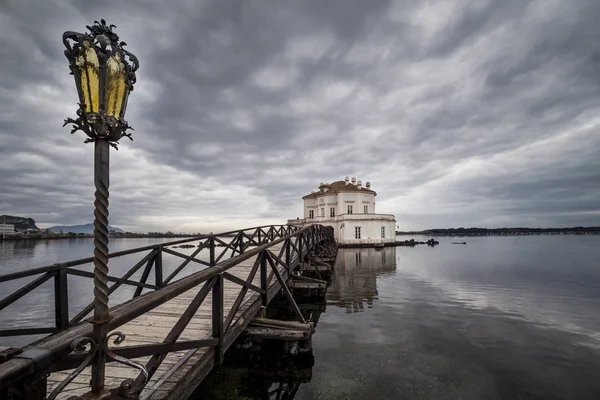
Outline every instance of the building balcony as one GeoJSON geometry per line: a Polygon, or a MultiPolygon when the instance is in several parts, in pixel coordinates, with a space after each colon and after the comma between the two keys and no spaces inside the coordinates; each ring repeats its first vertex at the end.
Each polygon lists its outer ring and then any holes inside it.
{"type": "Polygon", "coordinates": [[[376,220],[395,221],[395,216],[392,214],[367,213],[366,213],[355,213],[351,214],[341,214],[337,216],[329,219],[332,220],[338,221],[361,220],[376,220]]]}
{"type": "Polygon", "coordinates": [[[312,223],[316,224],[323,223],[331,223],[347,221],[367,221],[371,220],[386,221],[395,221],[395,217],[393,214],[363,213],[358,213],[354,214],[341,214],[334,217],[320,217],[297,219],[288,220],[287,223],[289,225],[302,225],[306,223],[312,223]]]}

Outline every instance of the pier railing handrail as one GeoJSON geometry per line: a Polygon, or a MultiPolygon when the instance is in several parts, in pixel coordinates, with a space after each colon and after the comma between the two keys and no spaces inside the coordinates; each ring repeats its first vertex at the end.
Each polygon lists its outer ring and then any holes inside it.
{"type": "MultiPolygon", "coordinates": [[[[114,352],[132,358],[152,355],[146,366],[150,377],[154,373],[168,352],[210,347],[218,360],[241,331],[233,331],[233,323],[246,300],[246,293],[251,290],[262,298],[260,303],[251,303],[265,306],[279,288],[287,289],[280,268],[289,275],[307,254],[323,241],[333,243],[333,229],[319,225],[312,225],[301,229],[290,226],[279,226],[259,227],[187,239],[118,252],[112,254],[124,255],[146,250],[151,251],[121,278],[117,279],[113,287],[122,284],[138,286],[132,299],[111,309],[111,319],[108,323],[108,329],[113,330],[189,290],[203,286],[162,343],[114,348],[114,352]],[[212,338],[182,342],[177,340],[209,293],[212,293],[212,309],[213,333],[212,338]],[[145,283],[152,267],[152,259],[157,272],[162,266],[159,256],[163,251],[187,259],[166,279],[162,281],[162,270],[156,277],[161,284],[149,285],[145,283]],[[206,263],[194,258],[203,249],[210,250],[210,262],[207,268],[172,282],[173,278],[191,261],[206,263]],[[227,315],[223,315],[223,279],[239,284],[240,290],[234,303],[227,315]],[[256,260],[248,277],[245,281],[226,271],[255,255],[256,260]],[[196,251],[190,256],[169,250],[163,247],[197,240],[203,240],[196,251]],[[129,276],[145,264],[146,268],[140,282],[128,281],[129,276]],[[218,236],[235,234],[229,244],[223,241],[218,236]],[[260,288],[251,283],[260,269],[260,288]],[[215,250],[217,243],[226,248],[217,256],[215,250]],[[278,254],[272,251],[273,246],[284,243],[278,254]],[[141,291],[145,287],[156,290],[141,295],[141,291]],[[221,260],[230,249],[232,253],[228,259],[221,260]],[[272,286],[276,277],[280,285],[272,286]],[[255,230],[251,234],[245,232],[255,230]]],[[[80,367],[89,360],[82,360],[86,355],[72,354],[74,340],[92,337],[92,324],[81,322],[89,306],[78,314],[78,318],[68,321],[68,306],[66,278],[70,270],[63,262],[55,272],[56,326],[53,332],[40,330],[34,333],[55,333],[26,347],[45,351],[54,371],[58,371],[80,367]]],[[[32,360],[25,358],[12,359],[0,365],[0,390],[15,381],[48,373],[48,370],[40,371],[32,360]]],[[[41,278],[37,278],[1,301],[16,297],[25,289],[32,290],[31,284],[41,278]]],[[[42,277],[47,280],[52,270],[41,268],[42,277]]],[[[140,373],[135,383],[142,386],[146,383],[140,373]]],[[[20,330],[4,331],[0,335],[7,336],[20,330]]],[[[26,335],[33,330],[21,329],[26,335]]],[[[89,259],[80,259],[75,265],[89,259]]],[[[258,312],[254,309],[243,312],[258,312]]],[[[295,310],[302,320],[299,310],[295,310]]],[[[292,296],[287,290],[286,295],[292,296]]]]}
{"type": "MultiPolygon", "coordinates": [[[[232,250],[231,258],[237,253],[241,254],[246,251],[249,247],[261,245],[265,240],[271,240],[299,230],[300,228],[286,225],[265,225],[234,231],[230,231],[214,234],[207,234],[179,240],[166,242],[110,253],[108,258],[114,258],[132,254],[150,251],[147,255],[120,277],[109,276],[109,282],[114,282],[109,293],[116,291],[121,285],[137,287],[133,298],[140,296],[144,289],[155,290],[168,284],[174,280],[191,261],[202,264],[206,267],[217,265],[228,251],[232,250]],[[182,258],[188,259],[181,264],[167,277],[163,278],[162,257],[163,252],[182,258]],[[167,247],[198,241],[204,241],[198,246],[199,250],[189,256],[172,250],[167,247]],[[204,248],[209,250],[211,259],[207,262],[195,258],[204,248]],[[129,279],[145,265],[145,269],[139,281],[129,279]],[[146,283],[153,268],[155,272],[155,284],[146,283]],[[215,249],[220,246],[225,248],[217,255],[215,249]],[[232,239],[230,244],[220,239],[224,237],[232,239]]],[[[0,283],[40,275],[34,279],[0,300],[0,312],[47,281],[54,279],[55,287],[55,327],[47,327],[4,329],[0,329],[0,337],[27,335],[34,335],[54,333],[80,322],[93,310],[92,303],[85,307],[73,318],[69,320],[68,307],[67,275],[74,275],[93,279],[93,273],[72,268],[78,266],[88,264],[93,261],[93,257],[87,257],[32,269],[0,275],[0,283]]]]}
{"type": "MultiPolygon", "coordinates": [[[[109,253],[108,258],[114,258],[145,251],[155,249],[160,246],[172,246],[206,239],[215,236],[229,236],[242,232],[255,230],[274,227],[274,226],[289,227],[288,225],[266,225],[255,227],[213,234],[206,234],[179,240],[154,244],[146,246],[109,253]]],[[[93,262],[93,256],[84,258],[51,264],[46,266],[38,267],[17,272],[4,274],[0,275],[0,283],[48,272],[57,271],[61,266],[70,267],[86,264],[93,262]]],[[[292,227],[294,230],[298,227],[292,227]]]]}

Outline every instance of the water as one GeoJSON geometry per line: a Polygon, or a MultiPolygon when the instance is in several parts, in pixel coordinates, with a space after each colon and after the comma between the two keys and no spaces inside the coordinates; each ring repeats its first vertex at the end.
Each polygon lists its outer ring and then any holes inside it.
{"type": "MultiPolygon", "coordinates": [[[[72,238],[71,239],[0,241],[0,275],[50,265],[56,263],[91,257],[93,253],[93,238],[72,238]]],[[[0,326],[4,329],[54,327],[54,280],[51,279],[0,312],[0,326]]],[[[93,300],[93,282],[90,278],[68,275],[69,304],[70,319],[93,300]]],[[[110,251],[114,252],[162,243],[177,239],[138,238],[110,239],[110,251]]],[[[110,276],[121,277],[149,252],[144,252],[109,259],[110,276]]],[[[116,305],[132,298],[135,291],[135,287],[123,285],[111,295],[109,305],[116,305]]],[[[0,299],[38,277],[38,275],[8,282],[0,283],[0,299]]],[[[0,346],[22,346],[42,337],[38,335],[16,337],[0,337],[0,346]]],[[[163,252],[163,277],[165,278],[184,260],[163,252]]],[[[191,263],[177,276],[179,278],[203,269],[203,265],[191,263]]],[[[93,272],[92,262],[75,267],[83,271],[93,272]]],[[[144,269],[143,267],[129,279],[139,281],[144,269]]],[[[191,254],[195,249],[176,248],[180,253],[191,254]]],[[[206,260],[209,255],[202,252],[196,258],[206,260]]],[[[151,273],[147,281],[150,285],[154,283],[154,273],[151,273]]]]}
{"type": "Polygon", "coordinates": [[[372,249],[343,249],[339,252],[334,280],[328,291],[328,304],[319,318],[313,341],[314,364],[306,373],[276,378],[264,374],[261,369],[245,370],[226,365],[214,372],[195,394],[195,399],[276,399],[278,388],[282,386],[288,390],[280,399],[561,399],[600,399],[600,236],[529,236],[522,237],[438,238],[440,245],[434,248],[425,246],[372,249]],[[466,245],[450,244],[457,241],[467,241],[466,245]]]}
{"type": "MultiPolygon", "coordinates": [[[[280,399],[497,399],[600,399],[600,236],[558,236],[485,237],[477,238],[436,238],[442,243],[434,248],[426,246],[373,249],[343,249],[339,252],[334,279],[329,289],[326,309],[311,311],[318,321],[313,340],[314,365],[294,365],[294,360],[267,360],[266,367],[285,365],[286,376],[274,376],[265,372],[270,368],[238,369],[228,360],[225,366],[214,371],[193,397],[197,399],[264,399],[267,392],[282,387],[293,393],[280,399]],[[450,244],[466,240],[466,245],[450,244]]],[[[0,242],[0,273],[45,265],[91,255],[92,243],[88,238],[40,242],[0,242]]],[[[34,324],[52,320],[52,284],[47,289],[0,312],[1,326],[11,326],[15,315],[34,324]]],[[[82,278],[78,284],[69,284],[73,302],[85,305],[91,297],[91,282],[82,278]]],[[[112,251],[146,245],[162,240],[124,239],[111,242],[112,251]]],[[[110,261],[115,275],[121,274],[141,256],[110,261]]],[[[0,286],[1,298],[15,287],[0,286]]],[[[172,269],[176,261],[165,258],[165,266],[172,269]]],[[[10,342],[7,338],[0,338],[0,346],[10,342]]]]}

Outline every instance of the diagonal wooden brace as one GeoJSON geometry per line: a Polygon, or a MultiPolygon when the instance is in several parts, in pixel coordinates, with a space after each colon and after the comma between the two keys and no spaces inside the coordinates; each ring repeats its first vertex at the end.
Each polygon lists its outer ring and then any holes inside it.
{"type": "Polygon", "coordinates": [[[278,270],[269,253],[265,253],[265,257],[266,257],[272,269],[274,274],[279,282],[286,296],[298,318],[301,322],[306,323],[306,322],[286,283],[278,270]]]}

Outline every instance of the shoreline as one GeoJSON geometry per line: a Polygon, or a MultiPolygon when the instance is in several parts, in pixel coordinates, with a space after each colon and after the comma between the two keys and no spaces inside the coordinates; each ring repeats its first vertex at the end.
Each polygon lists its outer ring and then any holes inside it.
{"type": "Polygon", "coordinates": [[[600,231],[592,231],[590,232],[518,232],[504,233],[500,232],[480,233],[443,233],[421,232],[396,232],[396,236],[423,236],[446,237],[468,237],[491,236],[549,236],[572,235],[582,236],[591,235],[600,235],[600,231]]]}

